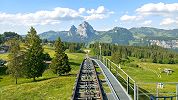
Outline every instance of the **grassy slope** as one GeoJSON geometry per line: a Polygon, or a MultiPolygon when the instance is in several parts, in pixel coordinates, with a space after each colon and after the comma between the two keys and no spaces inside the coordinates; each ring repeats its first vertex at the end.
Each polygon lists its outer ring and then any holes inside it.
{"type": "Polygon", "coordinates": [[[6,54],[0,54],[0,59],[2,59],[7,60],[8,58],[8,53],[4,53],[6,54]]]}
{"type": "MultiPolygon", "coordinates": [[[[140,66],[138,67],[133,67],[125,66],[121,65],[122,69],[135,80],[140,83],[141,82],[177,82],[178,80],[178,64],[159,64],[148,62],[142,62],[138,59],[132,57],[131,59],[135,60],[134,61],[130,63],[134,63],[140,66]],[[172,69],[174,72],[170,75],[165,74],[167,73],[161,73],[165,68],[172,69]]],[[[107,58],[111,59],[110,55],[109,57],[108,55],[107,58]]]]}
{"type": "MultiPolygon", "coordinates": [[[[0,79],[0,100],[5,100],[18,99],[22,100],[26,99],[31,100],[47,99],[56,100],[65,100],[70,99],[71,95],[72,95],[72,91],[76,77],[76,75],[78,72],[80,63],[82,62],[84,55],[85,54],[73,53],[68,53],[69,58],[72,69],[73,70],[69,73],[72,75],[66,76],[59,76],[59,77],[51,72],[51,70],[46,70],[43,75],[44,76],[37,79],[39,81],[35,82],[32,82],[32,79],[19,78],[17,86],[16,84],[15,86],[15,79],[10,76],[6,76],[8,75],[1,76],[2,79],[0,79]]],[[[54,52],[52,48],[45,46],[45,52],[48,52],[52,57],[54,56],[54,52]]],[[[3,57],[0,54],[0,58],[1,57],[4,58],[5,56],[4,54],[3,57]]]]}
{"type": "MultiPolygon", "coordinates": [[[[162,64],[146,63],[139,62],[136,64],[138,64],[140,68],[125,67],[123,68],[127,74],[128,73],[134,80],[136,80],[137,83],[141,83],[140,86],[141,87],[146,90],[150,92],[156,92],[156,82],[160,82],[158,83],[165,82],[177,82],[178,80],[178,64],[172,64],[174,65],[168,64],[162,64]],[[176,72],[174,72],[170,75],[165,74],[167,73],[162,73],[160,72],[164,70],[164,68],[169,68],[174,70],[176,72]],[[152,82],[149,84],[143,84],[146,82],[152,82]]],[[[175,92],[176,88],[176,85],[174,84],[164,84],[164,88],[159,90],[161,92],[175,92]]]]}
{"type": "MultiPolygon", "coordinates": [[[[167,82],[177,82],[178,80],[178,64],[157,64],[149,62],[141,62],[137,59],[135,58],[131,58],[134,59],[134,62],[131,62],[139,65],[138,69],[137,67],[133,67],[125,66],[121,65],[122,69],[130,76],[137,82],[135,83],[139,83],[139,85],[142,89],[146,90],[151,93],[155,93],[156,91],[156,83],[167,82]],[[165,74],[167,73],[161,73],[164,69],[165,68],[169,68],[175,71],[170,75],[165,74]],[[145,83],[149,83],[150,84],[145,84],[145,83]]],[[[164,84],[164,88],[163,89],[159,89],[160,92],[175,92],[176,88],[176,85],[174,84],[164,84]]],[[[126,76],[123,73],[119,71],[119,73],[123,75],[126,80],[126,76]]],[[[106,57],[109,58],[110,60],[110,57],[106,57]]],[[[114,73],[116,72],[114,71],[113,71],[114,73]]],[[[113,64],[112,66],[114,66],[113,64]]]]}

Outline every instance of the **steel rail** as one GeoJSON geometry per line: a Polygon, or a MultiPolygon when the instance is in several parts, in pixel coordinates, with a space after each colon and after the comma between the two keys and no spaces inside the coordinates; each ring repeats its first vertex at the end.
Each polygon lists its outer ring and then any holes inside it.
{"type": "Polygon", "coordinates": [[[87,58],[85,58],[80,66],[80,70],[78,75],[77,76],[76,82],[73,90],[73,94],[71,98],[71,100],[103,100],[103,94],[100,81],[99,80],[98,75],[97,75],[95,67],[92,61],[88,56],[87,58]]]}

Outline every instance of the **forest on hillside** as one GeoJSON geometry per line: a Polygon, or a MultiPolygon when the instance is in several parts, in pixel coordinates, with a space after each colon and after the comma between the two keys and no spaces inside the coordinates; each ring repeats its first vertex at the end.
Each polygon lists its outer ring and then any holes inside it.
{"type": "Polygon", "coordinates": [[[135,57],[139,59],[144,62],[144,61],[151,60],[151,62],[155,63],[166,64],[173,64],[178,63],[178,54],[177,52],[154,45],[150,46],[122,46],[113,44],[105,43],[93,43],[95,44],[90,44],[90,48],[92,48],[95,55],[99,55],[99,45],[101,45],[102,56],[111,56],[113,61],[117,63],[119,63],[129,61],[129,57],[135,57]]]}

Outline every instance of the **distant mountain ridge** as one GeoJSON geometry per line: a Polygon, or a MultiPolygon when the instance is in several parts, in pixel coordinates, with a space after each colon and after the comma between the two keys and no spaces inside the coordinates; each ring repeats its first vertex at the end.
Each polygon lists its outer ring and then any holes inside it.
{"type": "Polygon", "coordinates": [[[139,37],[139,35],[143,35],[139,38],[145,38],[146,36],[147,38],[151,37],[149,38],[154,37],[178,37],[178,29],[174,29],[170,30],[160,29],[149,27],[141,27],[137,28],[132,28],[128,30],[133,33],[134,36],[138,36],[139,37]]]}
{"type": "Polygon", "coordinates": [[[78,27],[77,27],[73,25],[70,27],[69,31],[57,31],[59,32],[54,31],[50,31],[44,32],[40,34],[39,35],[41,39],[56,40],[60,36],[63,41],[72,42],[83,42],[87,43],[98,42],[111,43],[115,43],[125,45],[129,44],[129,42],[138,39],[153,39],[166,38],[171,39],[169,38],[174,38],[178,37],[178,29],[168,30],[160,29],[149,27],[144,27],[134,28],[128,29],[120,27],[114,27],[113,29],[106,31],[96,31],[88,22],[84,21],[84,22],[78,25],[78,27]]]}
{"type": "Polygon", "coordinates": [[[114,27],[114,28],[108,31],[103,32],[102,35],[100,35],[98,39],[100,42],[109,43],[113,43],[122,44],[126,45],[129,44],[129,41],[134,39],[133,35],[130,31],[125,28],[118,27],[114,27]]]}

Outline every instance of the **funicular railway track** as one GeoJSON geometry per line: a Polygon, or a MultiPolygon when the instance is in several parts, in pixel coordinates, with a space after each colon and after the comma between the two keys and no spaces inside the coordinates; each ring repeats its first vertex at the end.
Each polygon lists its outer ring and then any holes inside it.
{"type": "Polygon", "coordinates": [[[75,86],[71,100],[103,100],[103,96],[101,88],[100,82],[97,75],[96,70],[93,63],[91,59],[87,57],[87,58],[84,59],[82,65],[81,63],[80,71],[77,77],[75,86]]]}

